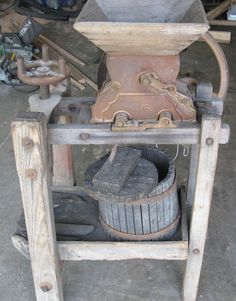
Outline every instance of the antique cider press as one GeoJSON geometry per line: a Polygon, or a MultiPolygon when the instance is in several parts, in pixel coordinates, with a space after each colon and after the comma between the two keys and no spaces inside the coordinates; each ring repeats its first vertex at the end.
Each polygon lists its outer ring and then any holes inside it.
{"type": "Polygon", "coordinates": [[[226,60],[221,49],[211,36],[207,32],[209,27],[204,10],[200,1],[167,1],[147,1],[142,3],[133,1],[120,1],[116,4],[111,1],[89,0],[73,27],[105,52],[100,69],[99,80],[100,89],[96,98],[96,103],[91,107],[92,113],[91,123],[113,123],[112,129],[118,131],[132,130],[137,131],[155,128],[175,127],[181,123],[195,122],[198,116],[215,109],[222,113],[223,107],[221,100],[225,98],[228,87],[228,72],[226,60]],[[200,83],[192,78],[177,79],[180,69],[180,52],[189,46],[200,37],[211,47],[218,61],[221,71],[221,84],[218,93],[214,94],[211,84],[200,83]],[[191,85],[196,85],[196,94],[192,96],[187,87],[191,85]],[[187,27],[185,23],[189,23],[187,27]]]}

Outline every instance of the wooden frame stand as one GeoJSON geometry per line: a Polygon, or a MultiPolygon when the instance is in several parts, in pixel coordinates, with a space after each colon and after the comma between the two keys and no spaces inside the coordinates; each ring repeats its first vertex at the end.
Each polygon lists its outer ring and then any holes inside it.
{"type": "MultiPolygon", "coordinates": [[[[46,125],[43,113],[28,113],[20,113],[17,118],[12,124],[12,135],[17,169],[19,177],[28,236],[28,242],[22,238],[13,237],[14,245],[25,255],[30,255],[32,269],[37,301],[63,301],[63,296],[60,272],[60,260],[120,260],[135,259],[187,260],[186,268],[183,285],[183,301],[195,301],[196,299],[207,233],[209,216],[219,144],[227,143],[229,139],[229,127],[221,123],[221,118],[216,116],[203,116],[201,124],[191,124],[172,129],[157,129],[144,132],[112,132],[109,125],[80,125],[76,124],[62,125],[46,125]],[[192,144],[192,150],[187,195],[187,203],[192,205],[192,215],[189,230],[189,239],[184,213],[182,217],[182,241],[150,242],[88,242],[84,241],[74,242],[57,242],[55,230],[51,191],[51,178],[49,156],[51,145],[56,144],[127,144],[192,144]]],[[[183,198],[182,212],[185,204],[184,196],[183,198]]]]}

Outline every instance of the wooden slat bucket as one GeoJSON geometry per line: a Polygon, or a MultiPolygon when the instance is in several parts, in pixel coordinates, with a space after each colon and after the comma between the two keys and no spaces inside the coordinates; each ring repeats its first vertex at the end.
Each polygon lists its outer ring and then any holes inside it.
{"type": "Polygon", "coordinates": [[[124,240],[167,240],[176,233],[178,227],[180,216],[180,210],[178,201],[175,172],[173,161],[168,154],[156,148],[141,148],[143,158],[154,163],[158,171],[158,176],[159,178],[157,186],[147,195],[141,199],[137,199],[125,201],[117,201],[108,196],[105,198],[98,195],[95,197],[99,202],[100,220],[105,230],[110,233],[113,237],[124,240]]]}

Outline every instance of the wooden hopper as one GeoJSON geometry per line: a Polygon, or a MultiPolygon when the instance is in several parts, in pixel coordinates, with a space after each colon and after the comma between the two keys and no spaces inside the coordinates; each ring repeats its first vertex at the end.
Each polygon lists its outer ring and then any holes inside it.
{"type": "Polygon", "coordinates": [[[121,0],[117,1],[111,0],[88,0],[73,27],[100,48],[109,54],[113,55],[176,55],[195,41],[203,34],[208,31],[209,27],[204,9],[200,0],[187,0],[183,1],[177,0],[121,0]]]}

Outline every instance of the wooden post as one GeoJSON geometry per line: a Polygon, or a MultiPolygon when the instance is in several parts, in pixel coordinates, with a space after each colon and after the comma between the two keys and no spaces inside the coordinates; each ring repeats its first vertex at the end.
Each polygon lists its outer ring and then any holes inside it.
{"type": "Polygon", "coordinates": [[[31,262],[32,269],[37,301],[63,301],[63,296],[59,265],[59,259],[56,239],[54,217],[52,203],[51,191],[49,175],[49,170],[47,146],[47,132],[45,118],[44,114],[28,112],[26,113],[20,113],[12,124],[12,136],[17,170],[19,177],[23,205],[27,229],[31,262]]]}
{"type": "MultiPolygon", "coordinates": [[[[53,150],[53,185],[58,186],[73,186],[75,183],[74,171],[73,160],[72,149],[72,145],[54,145],[52,146],[53,150]]],[[[70,124],[71,122],[71,117],[69,116],[60,116],[59,119],[58,124],[70,124]]]]}
{"type": "Polygon", "coordinates": [[[220,129],[221,125],[221,118],[212,116],[204,116],[202,120],[202,125],[200,146],[195,191],[190,230],[190,234],[189,251],[184,280],[184,285],[183,289],[184,301],[195,301],[197,296],[198,287],[202,263],[204,250],[207,234],[208,225],[211,201],[218,153],[220,129]]]}

